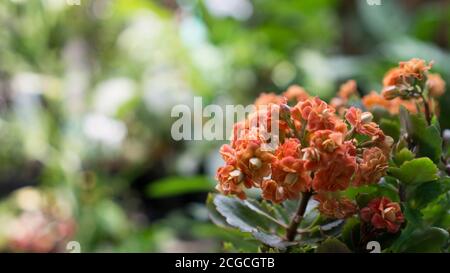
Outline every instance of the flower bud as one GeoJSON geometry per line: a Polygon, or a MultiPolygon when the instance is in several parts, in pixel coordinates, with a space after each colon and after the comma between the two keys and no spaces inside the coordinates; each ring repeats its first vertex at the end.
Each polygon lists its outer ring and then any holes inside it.
{"type": "Polygon", "coordinates": [[[306,148],[302,150],[303,154],[303,156],[302,160],[319,161],[320,161],[320,153],[317,149],[313,148],[306,148]]]}
{"type": "Polygon", "coordinates": [[[395,86],[388,86],[390,87],[386,87],[383,91],[382,94],[385,99],[390,100],[395,99],[395,98],[400,96],[401,94],[400,90],[395,86]]]}
{"type": "Polygon", "coordinates": [[[337,147],[336,141],[335,143],[332,139],[328,139],[323,142],[323,144],[324,150],[330,153],[334,151],[338,146],[337,147]]]}
{"type": "Polygon", "coordinates": [[[445,129],[443,133],[443,138],[445,142],[450,142],[450,129],[445,129]]]}
{"type": "Polygon", "coordinates": [[[331,114],[331,112],[329,108],[327,108],[323,110],[322,113],[325,117],[326,116],[330,114],[331,114]]]}
{"type": "Polygon", "coordinates": [[[240,182],[243,180],[243,174],[240,170],[236,169],[234,170],[229,173],[230,179],[235,178],[237,178],[237,181],[240,182]]]}
{"type": "Polygon", "coordinates": [[[383,217],[389,221],[395,221],[396,217],[396,212],[395,208],[391,207],[387,207],[389,208],[384,209],[383,213],[383,217]]]}
{"type": "Polygon", "coordinates": [[[259,158],[255,157],[251,157],[249,161],[251,168],[256,169],[257,169],[261,168],[262,164],[262,162],[259,158]]]}
{"type": "Polygon", "coordinates": [[[363,112],[361,116],[361,120],[363,124],[367,124],[371,122],[372,122],[373,118],[373,115],[369,112],[363,112]]]}

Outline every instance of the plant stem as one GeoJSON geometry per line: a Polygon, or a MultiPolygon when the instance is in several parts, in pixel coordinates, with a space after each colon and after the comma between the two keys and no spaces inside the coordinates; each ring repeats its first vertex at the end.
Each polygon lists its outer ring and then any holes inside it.
{"type": "Polygon", "coordinates": [[[428,125],[431,125],[431,120],[432,118],[430,108],[428,102],[423,94],[421,92],[420,96],[422,100],[424,105],[425,115],[428,125]]]}
{"type": "Polygon", "coordinates": [[[400,182],[398,191],[399,193],[399,198],[401,202],[405,202],[406,200],[405,194],[406,196],[406,194],[404,185],[400,182]]]}
{"type": "Polygon", "coordinates": [[[297,229],[303,218],[308,202],[312,195],[312,191],[308,191],[303,193],[296,213],[293,217],[289,226],[286,230],[286,239],[289,241],[294,241],[295,238],[297,234],[297,229]]]}

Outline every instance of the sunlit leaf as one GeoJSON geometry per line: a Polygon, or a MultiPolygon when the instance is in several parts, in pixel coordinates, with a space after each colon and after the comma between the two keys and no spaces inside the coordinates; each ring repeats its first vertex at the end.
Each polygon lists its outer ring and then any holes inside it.
{"type": "Polygon", "coordinates": [[[149,197],[155,198],[159,198],[175,196],[185,194],[200,192],[207,192],[213,190],[213,184],[207,177],[201,176],[196,176],[194,177],[170,177],[155,181],[148,185],[147,190],[146,190],[149,197]]]}
{"type": "Polygon", "coordinates": [[[391,175],[397,178],[402,182],[408,185],[413,185],[431,181],[435,180],[439,177],[437,175],[438,169],[434,163],[428,158],[419,158],[403,163],[400,168],[390,168],[389,171],[391,175]]]}
{"type": "Polygon", "coordinates": [[[331,237],[327,239],[317,247],[316,252],[317,253],[351,253],[350,249],[343,243],[337,239],[331,237]]]}
{"type": "Polygon", "coordinates": [[[415,253],[434,253],[441,252],[449,237],[449,233],[445,230],[440,228],[435,227],[431,227],[420,230],[416,230],[412,232],[408,239],[400,248],[400,252],[415,253]]]}

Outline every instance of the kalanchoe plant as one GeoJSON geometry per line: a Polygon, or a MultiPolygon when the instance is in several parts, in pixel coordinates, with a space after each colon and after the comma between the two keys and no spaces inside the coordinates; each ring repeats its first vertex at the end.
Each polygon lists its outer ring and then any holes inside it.
{"type": "Polygon", "coordinates": [[[448,144],[441,138],[441,129],[437,120],[438,106],[436,98],[445,92],[445,83],[439,75],[428,73],[432,65],[418,59],[412,59],[389,71],[385,76],[381,95],[374,91],[361,99],[358,94],[356,82],[352,80],[342,85],[336,97],[329,104],[316,97],[312,97],[301,87],[293,86],[280,96],[273,94],[263,94],[255,101],[256,111],[234,126],[231,143],[221,146],[220,153],[226,164],[217,171],[217,190],[221,193],[209,195],[207,203],[212,221],[225,228],[237,228],[243,232],[250,233],[260,244],[260,251],[309,252],[367,252],[369,242],[376,241],[384,252],[449,252],[450,204],[450,179],[448,175],[448,144]]]}

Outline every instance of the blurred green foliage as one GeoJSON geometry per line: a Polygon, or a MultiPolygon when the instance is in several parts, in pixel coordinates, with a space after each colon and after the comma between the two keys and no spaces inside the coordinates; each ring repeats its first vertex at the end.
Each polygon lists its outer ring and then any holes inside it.
{"type": "MultiPolygon", "coordinates": [[[[435,69],[450,83],[449,27],[450,7],[446,1],[384,1],[382,6],[368,6],[364,1],[306,0],[299,1],[239,0],[227,1],[189,0],[81,0],[81,6],[71,6],[62,0],[7,0],[0,3],[0,208],[0,251],[65,251],[65,241],[78,240],[83,251],[208,251],[233,250],[232,242],[242,242],[241,235],[231,230],[223,231],[209,222],[206,209],[202,204],[213,185],[212,180],[218,160],[217,150],[218,142],[174,142],[170,135],[170,109],[177,104],[191,104],[193,95],[202,95],[205,103],[250,103],[262,91],[282,92],[291,84],[301,84],[309,91],[324,98],[332,97],[339,84],[350,78],[358,79],[362,93],[380,89],[383,73],[398,61],[416,57],[435,61],[435,69]],[[49,225],[68,225],[73,230],[50,236],[42,230],[49,225]],[[29,223],[29,229],[14,229],[24,223],[29,223]],[[224,247],[221,240],[231,242],[224,247]]],[[[449,92],[442,99],[441,126],[450,127],[449,92]]],[[[247,251],[256,251],[256,246],[249,237],[240,246],[247,251]]],[[[436,201],[435,207],[426,207],[438,213],[447,213],[436,201]]],[[[448,222],[448,215],[441,219],[448,222]]]]}

